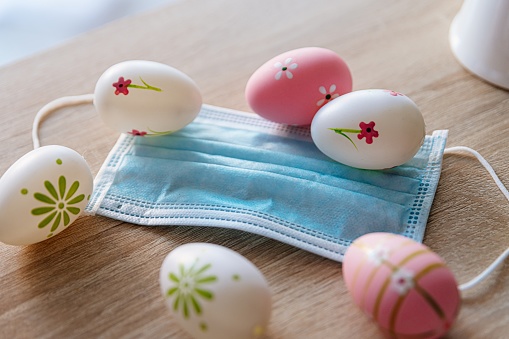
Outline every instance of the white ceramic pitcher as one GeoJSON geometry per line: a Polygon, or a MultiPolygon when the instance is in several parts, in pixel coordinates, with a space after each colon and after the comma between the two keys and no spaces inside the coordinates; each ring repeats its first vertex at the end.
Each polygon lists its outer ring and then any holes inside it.
{"type": "Polygon", "coordinates": [[[509,0],[465,0],[460,10],[452,22],[449,38],[452,50],[459,62],[472,73],[491,83],[509,90],[509,0]]]}

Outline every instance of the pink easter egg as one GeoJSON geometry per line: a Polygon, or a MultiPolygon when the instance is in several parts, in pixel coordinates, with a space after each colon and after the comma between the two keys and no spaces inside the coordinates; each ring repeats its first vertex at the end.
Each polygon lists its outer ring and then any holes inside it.
{"type": "Polygon", "coordinates": [[[460,296],[455,278],[443,260],[427,247],[408,238],[390,233],[370,233],[355,240],[345,254],[343,264],[343,275],[348,289],[357,305],[366,313],[375,320],[389,337],[438,338],[446,334],[456,318],[460,308],[460,296]]]}
{"type": "Polygon", "coordinates": [[[254,112],[271,121],[292,125],[309,125],[317,111],[328,102],[352,90],[352,78],[347,64],[334,52],[328,49],[313,47],[308,47],[289,51],[279,55],[268,61],[255,71],[247,83],[245,93],[248,103],[254,112]]]}

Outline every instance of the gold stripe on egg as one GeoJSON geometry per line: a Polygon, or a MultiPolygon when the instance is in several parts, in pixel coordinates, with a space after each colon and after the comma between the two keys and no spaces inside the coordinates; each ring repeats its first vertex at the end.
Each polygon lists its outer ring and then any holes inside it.
{"type": "Polygon", "coordinates": [[[424,289],[417,284],[416,284],[414,288],[428,303],[436,313],[439,317],[440,319],[445,320],[445,314],[438,303],[434,300],[432,296],[427,293],[424,289]]]}
{"type": "MultiPolygon", "coordinates": [[[[358,266],[357,266],[353,276],[351,286],[352,291],[355,287],[357,283],[358,276],[360,273],[360,272],[367,260],[367,258],[366,256],[362,258],[362,259],[358,266]]],[[[362,307],[362,304],[359,305],[362,307]]]]}
{"type": "Polygon", "coordinates": [[[442,320],[445,320],[446,317],[444,312],[432,296],[418,284],[418,281],[428,273],[436,269],[441,268],[446,266],[442,263],[436,263],[430,265],[424,269],[416,275],[415,282],[415,289],[428,303],[442,320]]]}
{"type": "MultiPolygon", "coordinates": [[[[373,269],[364,287],[364,290],[362,294],[362,299],[360,304],[361,308],[364,308],[365,300],[367,294],[370,286],[374,277],[379,270],[381,266],[385,264],[388,268],[395,272],[396,267],[389,262],[384,260],[382,260],[382,265],[377,267],[373,269]]],[[[404,242],[403,242],[397,247],[395,249],[391,249],[390,254],[391,256],[393,252],[412,244],[413,244],[413,240],[408,240],[404,242]]],[[[375,245],[377,246],[384,244],[381,242],[377,244],[375,245]]],[[[367,252],[365,256],[369,255],[367,252]]],[[[392,237],[386,237],[389,238],[394,238],[392,237]]]]}
{"type": "Polygon", "coordinates": [[[385,291],[389,285],[390,281],[390,279],[386,279],[383,284],[382,287],[377,296],[374,307],[373,316],[374,320],[376,321],[378,317],[378,313],[382,297],[385,292],[385,291]]]}
{"type": "MultiPolygon", "coordinates": [[[[434,270],[446,266],[442,263],[435,263],[427,266],[414,276],[414,289],[423,297],[442,320],[445,319],[445,315],[440,307],[428,293],[424,290],[417,284],[419,279],[423,277],[430,272],[434,270]]],[[[397,302],[391,314],[389,330],[391,333],[395,333],[394,330],[396,323],[397,316],[405,298],[407,297],[409,293],[404,294],[406,295],[400,297],[397,302]]]]}
{"type": "MultiPolygon", "coordinates": [[[[390,282],[392,276],[388,276],[385,281],[381,289],[378,294],[375,302],[375,306],[373,314],[373,317],[376,321],[378,318],[378,314],[381,301],[390,282]]],[[[423,254],[432,253],[430,249],[422,249],[412,253],[408,255],[404,258],[395,266],[391,267],[392,271],[394,272],[401,268],[401,266],[407,263],[413,259],[423,254]]]]}
{"type": "MultiPolygon", "coordinates": [[[[360,249],[365,255],[362,260],[360,264],[357,267],[354,273],[354,277],[353,277],[351,286],[352,290],[356,285],[357,283],[358,275],[359,275],[361,270],[366,262],[369,255],[369,252],[372,248],[373,247],[359,242],[355,242],[351,244],[353,246],[360,249]]],[[[393,237],[394,236],[388,234],[384,236],[373,246],[378,246],[384,243],[384,241],[393,237]]],[[[364,297],[366,293],[367,287],[366,287],[363,294],[361,294],[362,298],[361,302],[359,305],[363,310],[364,301],[364,297]]],[[[369,282],[372,278],[368,279],[368,285],[369,287],[369,282]]]]}
{"type": "Polygon", "coordinates": [[[414,252],[403,259],[397,264],[397,268],[399,269],[400,268],[407,263],[416,257],[422,254],[428,253],[432,253],[432,251],[428,249],[422,249],[415,252],[414,252]]]}
{"type": "Polygon", "coordinates": [[[396,322],[397,316],[402,305],[408,294],[407,292],[405,295],[399,297],[392,311],[389,322],[389,330],[392,332],[390,333],[394,333],[394,330],[396,322]]]}
{"type": "Polygon", "coordinates": [[[433,263],[435,264],[431,264],[422,270],[417,274],[416,274],[414,278],[416,282],[417,281],[420,280],[422,277],[431,271],[432,271],[438,268],[445,267],[445,264],[443,263],[433,263]]]}

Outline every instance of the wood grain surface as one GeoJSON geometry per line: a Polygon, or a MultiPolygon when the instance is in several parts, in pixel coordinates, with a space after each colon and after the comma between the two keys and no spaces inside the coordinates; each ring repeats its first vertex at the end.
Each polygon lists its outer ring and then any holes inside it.
{"type": "MultiPolygon", "coordinates": [[[[450,129],[448,146],[463,145],[476,149],[488,159],[505,184],[509,184],[509,92],[493,87],[465,71],[454,59],[448,44],[448,32],[451,21],[461,5],[461,1],[424,0],[420,1],[388,0],[337,1],[333,0],[268,0],[252,1],[230,0],[186,0],[140,16],[123,19],[77,38],[67,44],[0,69],[0,174],[31,148],[31,124],[36,112],[46,103],[61,96],[91,93],[99,76],[108,67],[123,60],[146,59],[169,64],[190,75],[202,90],[205,103],[241,110],[250,111],[243,94],[248,77],[263,63],[278,54],[297,47],[317,46],[331,49],[343,57],[351,68],[355,89],[388,88],[405,93],[415,101],[424,114],[428,133],[437,129],[450,129]]],[[[25,247],[0,245],[0,338],[189,338],[170,317],[159,291],[158,274],[163,258],[175,247],[190,242],[211,242],[229,247],[251,260],[265,275],[273,292],[273,311],[267,338],[382,338],[376,325],[354,306],[343,281],[340,264],[267,238],[238,231],[200,227],[142,227],[100,217],[82,217],[68,230],[45,242],[25,247]]],[[[465,282],[480,272],[509,245],[509,205],[482,167],[471,156],[447,155],[444,160],[442,174],[430,215],[424,242],[446,260],[460,282],[465,282]]],[[[509,338],[509,266],[507,262],[479,287],[464,294],[461,312],[448,338],[509,338]]],[[[119,135],[104,126],[90,105],[59,110],[42,124],[41,144],[60,144],[73,148],[85,157],[95,175],[119,135]]]]}

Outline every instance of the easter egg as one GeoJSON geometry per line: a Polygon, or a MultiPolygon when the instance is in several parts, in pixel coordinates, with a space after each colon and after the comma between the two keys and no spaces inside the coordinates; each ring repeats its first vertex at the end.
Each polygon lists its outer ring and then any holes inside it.
{"type": "Polygon", "coordinates": [[[336,53],[328,49],[313,47],[308,47],[289,51],[279,55],[268,61],[255,71],[246,85],[245,94],[248,103],[254,112],[271,121],[292,125],[309,125],[317,111],[328,102],[352,90],[352,78],[348,66],[336,53]]]}
{"type": "Polygon", "coordinates": [[[212,244],[202,243],[191,243],[180,246],[169,253],[163,262],[160,271],[160,282],[161,292],[166,301],[166,305],[177,322],[194,338],[222,339],[227,338],[261,338],[265,332],[271,315],[271,295],[267,282],[259,270],[249,261],[238,253],[224,247],[212,244]]]}
{"type": "Polygon", "coordinates": [[[375,320],[389,337],[402,338],[440,338],[447,332],[456,318],[460,307],[460,297],[456,281],[452,273],[441,258],[427,247],[408,238],[388,233],[370,233],[355,240],[345,254],[343,264],[343,274],[346,285],[356,304],[366,313],[375,320]]]}
{"type": "Polygon", "coordinates": [[[149,61],[132,60],[119,63],[106,70],[101,76],[97,82],[94,93],[94,105],[103,122],[115,130],[141,136],[168,134],[181,129],[194,120],[201,108],[202,98],[198,87],[190,77],[175,68],[160,63],[149,61]]]}
{"type": "Polygon", "coordinates": [[[417,153],[425,138],[425,125],[423,117],[420,111],[413,101],[403,94],[388,90],[372,89],[351,92],[340,97],[323,106],[314,117],[311,127],[311,135],[315,144],[324,154],[337,161],[346,165],[363,169],[384,169],[398,166],[410,160],[417,153]]]}
{"type": "Polygon", "coordinates": [[[27,245],[42,241],[59,233],[65,229],[79,216],[86,206],[93,188],[93,178],[90,170],[84,159],[76,152],[66,147],[53,145],[38,148],[26,154],[11,166],[0,179],[0,241],[7,244],[16,245],[27,245]]]}

